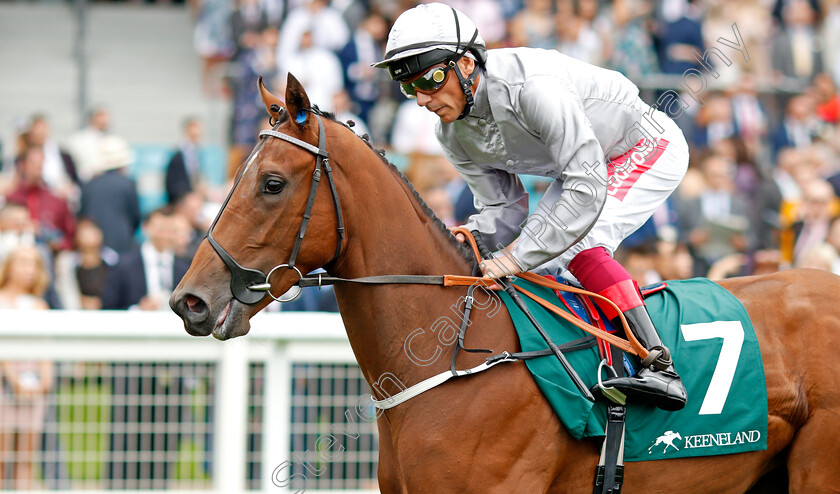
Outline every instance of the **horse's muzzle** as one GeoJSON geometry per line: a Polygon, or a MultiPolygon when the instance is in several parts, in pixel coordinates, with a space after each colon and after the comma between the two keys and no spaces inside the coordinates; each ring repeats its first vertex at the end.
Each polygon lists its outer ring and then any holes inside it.
{"type": "Polygon", "coordinates": [[[193,294],[179,294],[177,290],[170,299],[169,303],[170,307],[184,322],[185,329],[190,335],[197,336],[207,336],[214,330],[214,324],[210,317],[210,310],[208,304],[201,298],[193,294]]]}

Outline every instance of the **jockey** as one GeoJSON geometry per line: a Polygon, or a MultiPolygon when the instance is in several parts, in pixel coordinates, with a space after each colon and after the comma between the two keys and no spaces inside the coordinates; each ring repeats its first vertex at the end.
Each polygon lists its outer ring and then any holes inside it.
{"type": "MultiPolygon", "coordinates": [[[[567,276],[569,271],[584,288],[612,300],[621,310],[635,336],[651,353],[636,376],[609,379],[604,385],[617,388],[631,399],[648,402],[666,410],[680,410],[686,402],[686,391],[651,321],[636,284],[625,269],[611,256],[621,241],[642,225],[676,188],[687,170],[689,152],[683,133],[668,116],[640,100],[638,88],[619,73],[584,63],[552,50],[521,48],[488,50],[474,23],[460,11],[440,3],[422,4],[401,14],[390,31],[384,59],[373,66],[387,69],[405,95],[439,116],[436,134],[446,154],[472,190],[479,213],[471,217],[465,227],[479,231],[486,240],[498,248],[493,260],[482,264],[485,277],[498,278],[531,270],[567,276]],[[517,174],[538,175],[554,179],[530,217],[528,195],[517,174]]],[[[611,319],[619,317],[614,308],[599,303],[611,319]]]]}

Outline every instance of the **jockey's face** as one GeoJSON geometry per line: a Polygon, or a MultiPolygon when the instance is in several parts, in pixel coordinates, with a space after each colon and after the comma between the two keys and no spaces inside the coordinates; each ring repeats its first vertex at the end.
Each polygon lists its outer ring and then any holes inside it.
{"type": "MultiPolygon", "coordinates": [[[[437,114],[444,123],[451,123],[457,120],[463,110],[466,103],[466,99],[454,70],[448,70],[445,82],[441,88],[431,93],[425,93],[420,90],[416,90],[416,100],[417,104],[437,114]]],[[[463,77],[468,78],[476,68],[474,60],[468,57],[462,57],[457,63],[463,77]]],[[[473,86],[473,91],[478,81],[478,77],[473,86]]]]}

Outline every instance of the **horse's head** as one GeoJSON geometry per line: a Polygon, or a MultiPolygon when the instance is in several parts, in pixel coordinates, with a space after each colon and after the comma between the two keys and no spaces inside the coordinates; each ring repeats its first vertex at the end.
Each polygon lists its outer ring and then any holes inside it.
{"type": "MultiPolygon", "coordinates": [[[[275,124],[273,129],[261,131],[261,141],[238,171],[234,185],[187,272],[170,299],[170,306],[184,321],[186,331],[195,336],[213,335],[222,340],[246,334],[250,328],[249,319],[270,302],[293,288],[301,274],[328,264],[338,256],[343,234],[341,215],[327,151],[327,120],[311,109],[308,97],[298,81],[289,74],[284,103],[268,91],[260,79],[259,86],[263,101],[275,124]]],[[[331,132],[330,139],[347,138],[331,132]]]]}

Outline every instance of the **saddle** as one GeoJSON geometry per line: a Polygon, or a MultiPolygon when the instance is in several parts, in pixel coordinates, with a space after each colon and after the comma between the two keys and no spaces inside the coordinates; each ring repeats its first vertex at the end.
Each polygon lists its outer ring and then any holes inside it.
{"type": "Polygon", "coordinates": [[[653,322],[659,331],[664,345],[671,349],[675,361],[685,363],[679,370],[690,399],[681,411],[671,412],[636,403],[625,407],[619,396],[611,403],[595,402],[581,390],[580,379],[587,390],[601,381],[603,372],[632,374],[647,354],[626,326],[624,318],[619,318],[624,328],[614,328],[592,300],[603,297],[534,273],[522,273],[516,281],[498,294],[508,308],[520,341],[521,357],[544,396],[574,438],[603,437],[602,453],[595,479],[595,493],[620,493],[624,462],[727,454],[766,449],[767,401],[762,359],[754,331],[744,306],[721,286],[706,279],[680,280],[648,286],[641,289],[653,322]],[[551,349],[552,345],[561,349],[570,371],[551,349]],[[516,303],[510,293],[523,295],[524,302],[516,303]],[[618,336],[622,329],[627,340],[618,336]]]}

